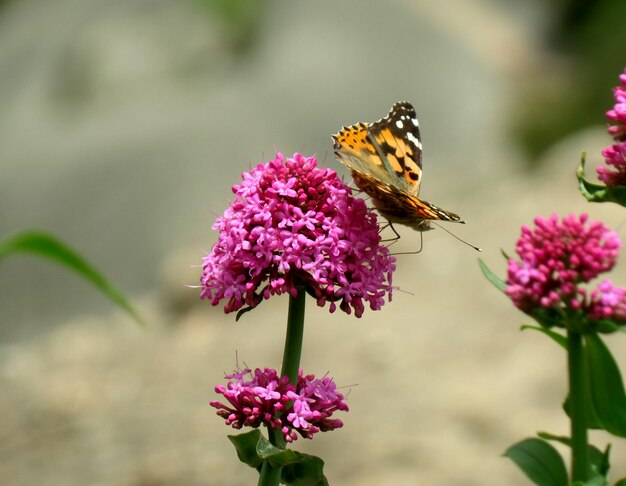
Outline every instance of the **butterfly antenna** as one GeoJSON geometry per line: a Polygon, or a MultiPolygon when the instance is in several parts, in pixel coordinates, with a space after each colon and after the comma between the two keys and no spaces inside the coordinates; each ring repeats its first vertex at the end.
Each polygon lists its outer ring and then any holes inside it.
{"type": "Polygon", "coordinates": [[[434,221],[430,222],[442,229],[459,241],[479,252],[483,252],[481,248],[473,245],[456,235],[443,226],[434,221]]]}

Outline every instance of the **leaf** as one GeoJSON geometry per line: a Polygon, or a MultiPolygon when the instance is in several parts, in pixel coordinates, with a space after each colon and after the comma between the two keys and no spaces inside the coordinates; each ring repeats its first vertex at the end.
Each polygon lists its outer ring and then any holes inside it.
{"type": "Polygon", "coordinates": [[[565,349],[568,350],[567,338],[564,336],[556,332],[551,330],[544,327],[528,325],[521,326],[521,330],[532,329],[543,333],[549,337],[554,341],[565,349]]]}
{"type": "Polygon", "coordinates": [[[283,468],[281,478],[281,482],[294,486],[328,486],[328,482],[323,473],[323,460],[315,456],[297,453],[303,458],[298,462],[290,465],[283,468]]]}
{"type": "Polygon", "coordinates": [[[616,332],[624,332],[623,324],[621,325],[611,320],[607,319],[597,320],[593,321],[594,330],[600,333],[604,334],[608,334],[616,332]]]}
{"type": "Polygon", "coordinates": [[[483,274],[495,287],[501,291],[505,290],[507,286],[506,283],[493,273],[482,260],[483,259],[478,259],[479,265],[483,274]]]}
{"type": "MultiPolygon", "coordinates": [[[[585,384],[586,391],[585,396],[585,422],[588,429],[604,429],[604,428],[597,416],[595,411],[595,407],[590,391],[589,393],[590,386],[587,378],[587,382],[585,384]]],[[[571,419],[570,408],[570,398],[569,393],[563,403],[562,408],[571,419]]]]}
{"type": "Polygon", "coordinates": [[[234,444],[238,457],[241,462],[259,470],[263,460],[257,452],[257,444],[262,436],[258,429],[255,429],[249,432],[236,435],[227,435],[228,439],[234,444]]]}
{"type": "Polygon", "coordinates": [[[626,477],[619,480],[618,481],[614,486],[626,486],[626,477]]]}
{"type": "Polygon", "coordinates": [[[543,326],[548,328],[555,327],[564,327],[564,321],[562,313],[556,309],[536,307],[530,310],[527,314],[533,318],[543,326]]]}
{"type": "MultiPolygon", "coordinates": [[[[602,475],[604,478],[608,474],[609,466],[609,456],[611,445],[609,444],[604,452],[601,451],[593,445],[588,445],[589,455],[589,459],[593,471],[598,474],[602,475]]],[[[559,436],[545,432],[538,432],[538,436],[543,439],[546,440],[556,441],[565,445],[571,448],[571,437],[559,436]]]]}
{"type": "MultiPolygon", "coordinates": [[[[591,390],[590,379],[588,370],[585,370],[583,387],[585,389],[583,394],[584,398],[585,421],[587,429],[604,429],[604,428],[597,415],[595,408],[595,404],[590,390],[591,390]]],[[[570,419],[571,417],[570,411],[571,409],[569,393],[563,403],[562,407],[570,419]]],[[[567,340],[564,336],[564,341],[563,345],[567,350],[567,340]]]]}
{"type": "Polygon", "coordinates": [[[228,437],[235,447],[240,461],[260,471],[263,461],[267,461],[275,467],[281,467],[281,482],[291,486],[327,486],[328,483],[323,473],[323,460],[315,456],[305,454],[289,449],[282,449],[274,446],[264,437],[257,428],[249,432],[237,435],[229,435],[228,437]]]}
{"type": "Polygon", "coordinates": [[[248,306],[249,307],[245,307],[239,310],[236,315],[235,321],[238,322],[241,317],[248,312],[254,309],[256,307],[252,307],[248,306]]]}
{"type": "Polygon", "coordinates": [[[567,486],[568,482],[568,477],[565,465],[563,460],[556,449],[544,440],[533,438],[529,438],[519,442],[508,448],[504,455],[505,457],[509,457],[526,475],[533,483],[539,486],[567,486]]]}
{"type": "Polygon", "coordinates": [[[111,284],[97,269],[82,258],[79,254],[51,235],[40,231],[24,231],[0,240],[0,261],[10,255],[18,253],[30,253],[49,259],[75,272],[85,280],[89,282],[125,311],[138,323],[144,324],[143,320],[120,291],[111,284]]]}
{"type": "Polygon", "coordinates": [[[598,468],[595,471],[607,478],[610,468],[610,458],[611,444],[607,444],[606,448],[602,456],[601,460],[598,464],[598,468]]]}
{"type": "Polygon", "coordinates": [[[611,187],[591,182],[585,179],[585,159],[586,155],[584,152],[581,156],[581,160],[576,173],[579,184],[579,190],[584,197],[590,202],[613,202],[626,207],[626,186],[615,186],[611,187]]]}
{"type": "Polygon", "coordinates": [[[596,475],[591,479],[584,483],[581,483],[581,485],[586,486],[608,486],[608,482],[606,478],[605,477],[596,475]]]}
{"type": "Polygon", "coordinates": [[[589,334],[584,336],[586,347],[586,354],[590,388],[594,406],[598,419],[604,429],[614,435],[621,437],[626,437],[626,396],[621,375],[618,367],[609,350],[597,334],[589,334]]]}

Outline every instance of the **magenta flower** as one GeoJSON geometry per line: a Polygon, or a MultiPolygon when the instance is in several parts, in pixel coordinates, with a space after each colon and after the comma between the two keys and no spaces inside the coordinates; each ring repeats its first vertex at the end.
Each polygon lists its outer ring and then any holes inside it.
{"type": "Polygon", "coordinates": [[[315,379],[314,375],[304,375],[300,369],[296,386],[290,384],[286,376],[279,377],[277,371],[267,368],[262,371],[257,368],[253,375],[250,369],[239,371],[224,377],[229,380],[226,386],[216,384],[215,391],[225,396],[230,406],[215,400],[209,404],[218,409],[217,414],[226,419],[225,423],[238,430],[244,426],[257,427],[264,425],[281,431],[286,442],[293,442],[300,436],[311,439],[316,432],[333,430],[344,426],[341,420],[331,418],[335,411],[348,411],[348,405],[343,401],[344,396],[336,390],[336,384],[329,378],[315,379]]]}
{"type": "Polygon", "coordinates": [[[613,108],[606,113],[606,116],[609,121],[617,125],[611,125],[608,130],[615,140],[623,142],[626,141],[626,67],[624,73],[620,75],[620,79],[621,85],[614,88],[614,96],[616,103],[613,108]]]}
{"type": "Polygon", "coordinates": [[[232,187],[236,198],[212,227],[219,232],[218,241],[203,261],[202,289],[201,296],[215,305],[226,298],[225,313],[236,311],[245,306],[252,308],[271,296],[286,293],[297,296],[297,285],[303,284],[308,292],[316,298],[318,305],[323,306],[328,300],[331,313],[337,308],[335,302],[340,301],[339,308],[349,314],[353,308],[357,317],[363,315],[366,301],[372,310],[379,310],[385,302],[385,296],[392,297],[391,279],[395,260],[381,241],[375,213],[367,208],[363,200],[352,197],[351,192],[331,169],[316,168],[317,160],[297,153],[289,159],[277,152],[276,158],[243,174],[243,182],[232,187]]]}
{"type": "Polygon", "coordinates": [[[620,142],[604,149],[602,153],[605,159],[605,163],[611,167],[599,166],[597,169],[598,178],[608,186],[626,186],[626,142],[620,142]]]}
{"type": "Polygon", "coordinates": [[[589,310],[589,315],[593,320],[610,319],[617,321],[621,323],[626,322],[626,289],[614,286],[610,280],[606,279],[601,282],[596,289],[592,290],[587,307],[589,310]]]}
{"type": "Polygon", "coordinates": [[[509,259],[506,293],[518,308],[529,314],[538,309],[548,309],[565,312],[569,309],[581,311],[591,320],[610,319],[622,320],[626,314],[626,290],[615,287],[610,281],[606,280],[590,293],[580,285],[611,269],[615,264],[621,244],[617,234],[599,222],[589,221],[586,214],[578,216],[571,214],[560,221],[555,214],[548,219],[536,217],[534,228],[522,227],[522,234],[516,245],[516,252],[521,260],[509,259]]]}
{"type": "Polygon", "coordinates": [[[602,151],[606,163],[609,167],[601,166],[597,168],[598,178],[608,186],[622,186],[626,185],[626,68],[624,73],[620,75],[621,86],[614,88],[614,97],[616,101],[614,108],[606,112],[606,117],[611,124],[608,129],[609,134],[613,137],[616,143],[602,151]]]}

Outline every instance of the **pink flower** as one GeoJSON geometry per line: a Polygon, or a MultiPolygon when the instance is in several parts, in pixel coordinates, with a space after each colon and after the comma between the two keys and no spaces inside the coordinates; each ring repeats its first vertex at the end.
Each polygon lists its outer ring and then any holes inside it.
{"type": "Polygon", "coordinates": [[[622,323],[626,322],[626,289],[615,286],[610,280],[606,279],[601,282],[591,293],[588,306],[590,317],[595,320],[606,319],[611,319],[622,323]]]}
{"type": "Polygon", "coordinates": [[[617,143],[603,150],[602,154],[607,165],[611,166],[611,169],[601,166],[597,168],[598,178],[608,186],[621,186],[626,185],[626,69],[620,76],[621,85],[616,87],[613,91],[616,102],[612,109],[606,112],[606,116],[611,124],[608,128],[609,133],[617,143]]]}
{"type": "Polygon", "coordinates": [[[311,439],[317,432],[334,430],[343,426],[342,420],[331,418],[335,411],[349,411],[342,394],[336,391],[336,386],[330,378],[315,379],[314,375],[304,375],[300,369],[296,386],[290,384],[287,377],[279,377],[275,370],[267,368],[264,370],[256,369],[254,374],[248,369],[224,376],[229,380],[226,386],[218,385],[214,389],[226,398],[229,406],[216,400],[209,403],[218,410],[217,414],[226,420],[226,424],[238,429],[244,426],[256,427],[266,425],[276,430],[280,429],[286,442],[292,442],[300,436],[311,439]]]}
{"type": "Polygon", "coordinates": [[[361,317],[367,302],[372,310],[379,310],[385,302],[385,296],[392,297],[391,281],[395,260],[381,241],[375,213],[367,208],[363,200],[352,197],[351,192],[331,169],[316,168],[317,160],[297,153],[289,159],[277,152],[276,158],[243,174],[243,182],[233,187],[236,198],[212,227],[219,232],[218,241],[203,261],[202,289],[201,296],[215,305],[226,298],[225,313],[236,311],[245,305],[252,308],[272,295],[287,293],[297,296],[297,285],[303,283],[321,307],[329,300],[331,313],[336,309],[335,301],[340,301],[340,309],[349,314],[353,308],[356,316],[361,317]]]}
{"type": "Polygon", "coordinates": [[[609,317],[623,312],[623,291],[604,282],[587,299],[587,292],[579,286],[614,267],[621,245],[617,234],[599,222],[589,221],[586,213],[579,216],[571,214],[560,221],[555,214],[548,219],[539,217],[535,218],[535,228],[522,227],[522,234],[516,245],[516,251],[521,260],[509,259],[507,285],[505,292],[512,300],[517,307],[527,313],[539,308],[562,310],[569,308],[584,310],[593,320],[599,316],[609,317]]]}
{"type": "Polygon", "coordinates": [[[607,167],[601,166],[597,168],[598,178],[608,186],[626,186],[626,142],[621,142],[608,147],[602,151],[606,164],[614,169],[613,171],[607,167]]]}
{"type": "Polygon", "coordinates": [[[617,124],[609,127],[608,131],[616,141],[626,141],[626,68],[623,74],[620,75],[621,86],[614,87],[614,96],[616,103],[611,110],[607,111],[606,116],[609,121],[617,124]]]}

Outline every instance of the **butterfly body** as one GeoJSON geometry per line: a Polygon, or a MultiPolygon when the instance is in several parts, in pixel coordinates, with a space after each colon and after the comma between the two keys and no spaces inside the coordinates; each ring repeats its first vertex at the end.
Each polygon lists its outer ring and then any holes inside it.
{"type": "Polygon", "coordinates": [[[371,197],[374,205],[381,215],[391,223],[403,224],[419,231],[431,230],[430,221],[434,220],[443,221],[462,222],[459,216],[418,198],[422,174],[422,148],[418,123],[414,108],[407,102],[396,102],[386,117],[372,124],[360,123],[342,129],[338,134],[332,135],[335,152],[339,160],[349,168],[356,186],[371,197]]]}

